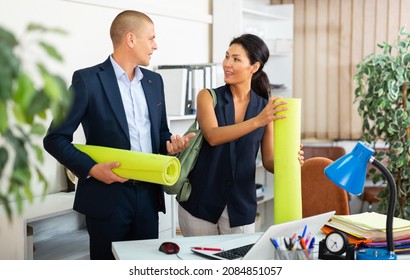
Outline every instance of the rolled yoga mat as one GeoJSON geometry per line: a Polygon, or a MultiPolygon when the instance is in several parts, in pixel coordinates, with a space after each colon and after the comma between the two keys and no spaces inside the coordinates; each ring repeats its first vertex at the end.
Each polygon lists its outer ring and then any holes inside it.
{"type": "Polygon", "coordinates": [[[181,169],[179,160],[175,157],[156,154],[138,152],[134,151],[97,146],[89,145],[75,144],[74,146],[81,151],[87,154],[98,163],[105,162],[120,162],[120,167],[112,169],[114,173],[121,177],[131,179],[170,186],[176,183],[179,178],[181,169]]]}
{"type": "Polygon", "coordinates": [[[278,120],[274,122],[274,223],[276,224],[295,220],[302,219],[302,206],[301,183],[301,167],[298,159],[300,147],[301,119],[301,99],[291,98],[283,98],[288,104],[280,105],[289,109],[276,115],[287,115],[285,119],[278,120]]]}

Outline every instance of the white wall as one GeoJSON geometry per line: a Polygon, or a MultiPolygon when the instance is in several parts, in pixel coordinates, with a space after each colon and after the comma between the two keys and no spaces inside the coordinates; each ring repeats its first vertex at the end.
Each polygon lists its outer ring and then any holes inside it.
{"type": "MultiPolygon", "coordinates": [[[[64,56],[64,65],[47,64],[55,71],[66,79],[68,85],[73,71],[77,69],[93,65],[104,61],[113,50],[109,36],[109,29],[112,21],[119,12],[126,9],[134,9],[147,13],[152,19],[155,25],[158,50],[153,54],[150,67],[151,69],[160,64],[177,64],[206,63],[210,62],[210,47],[212,18],[210,11],[210,0],[105,0],[80,0],[76,1],[62,0],[17,0],[9,1],[1,0],[0,5],[0,25],[14,32],[21,40],[25,39],[24,30],[28,23],[40,23],[48,27],[58,27],[67,31],[69,35],[65,37],[57,36],[48,36],[47,40],[51,41],[64,56]]],[[[61,172],[61,168],[54,159],[47,155],[45,168],[47,177],[50,182],[50,192],[56,192],[66,187],[61,172]]],[[[41,194],[42,188],[33,183],[33,188],[36,195],[41,194]]],[[[28,59],[32,59],[37,56],[29,55],[24,56],[28,59]]]]}

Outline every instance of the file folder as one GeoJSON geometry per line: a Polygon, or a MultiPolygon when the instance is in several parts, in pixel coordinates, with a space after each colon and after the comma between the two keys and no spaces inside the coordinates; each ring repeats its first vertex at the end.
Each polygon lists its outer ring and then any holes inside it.
{"type": "Polygon", "coordinates": [[[187,113],[187,109],[190,107],[188,94],[190,89],[189,76],[190,76],[188,68],[172,68],[167,69],[160,69],[156,70],[162,77],[164,84],[165,99],[166,105],[167,115],[184,115],[187,113]]]}
{"type": "Polygon", "coordinates": [[[196,98],[199,91],[204,88],[213,88],[217,87],[217,70],[215,64],[188,64],[186,65],[159,65],[156,71],[158,73],[162,76],[164,83],[165,97],[167,114],[180,116],[183,115],[190,115],[196,113],[196,98]]]}

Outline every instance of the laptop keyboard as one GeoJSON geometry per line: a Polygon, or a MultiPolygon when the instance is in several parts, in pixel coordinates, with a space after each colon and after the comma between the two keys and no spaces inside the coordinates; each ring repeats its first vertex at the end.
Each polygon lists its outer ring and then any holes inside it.
{"type": "Polygon", "coordinates": [[[249,244],[247,245],[246,245],[228,250],[217,253],[214,255],[230,260],[241,258],[245,256],[247,252],[251,249],[254,244],[249,244]]]}

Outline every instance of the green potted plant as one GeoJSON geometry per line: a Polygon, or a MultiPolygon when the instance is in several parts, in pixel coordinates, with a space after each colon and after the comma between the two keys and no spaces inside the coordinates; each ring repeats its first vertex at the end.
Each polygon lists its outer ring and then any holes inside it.
{"type": "Polygon", "coordinates": [[[43,162],[43,149],[40,144],[47,127],[46,120],[52,117],[60,119],[71,101],[67,97],[67,87],[62,77],[51,73],[46,66],[45,61],[55,61],[60,64],[64,59],[53,46],[44,40],[45,34],[66,34],[62,29],[52,29],[36,24],[29,24],[23,35],[24,40],[19,41],[12,32],[0,26],[0,159],[0,203],[4,208],[9,218],[13,216],[13,209],[10,205],[11,202],[16,202],[18,212],[22,212],[24,200],[33,201],[33,194],[30,180],[35,179],[44,186],[43,193],[47,192],[48,184],[41,166],[43,162]]]}
{"type": "MultiPolygon", "coordinates": [[[[410,35],[404,26],[399,30],[397,41],[391,44],[385,42],[377,45],[383,51],[379,54],[370,54],[357,64],[357,72],[354,77],[357,86],[355,90],[355,102],[358,102],[358,112],[363,119],[362,132],[362,140],[375,145],[380,142],[384,143],[386,148],[376,152],[375,157],[386,164],[395,179],[397,190],[397,204],[395,216],[410,220],[410,97],[409,92],[410,70],[410,35]]],[[[384,190],[379,195],[380,201],[378,210],[382,213],[386,213],[388,190],[384,190]]],[[[371,168],[369,172],[374,184],[381,181],[385,182],[383,176],[371,168]]]]}

